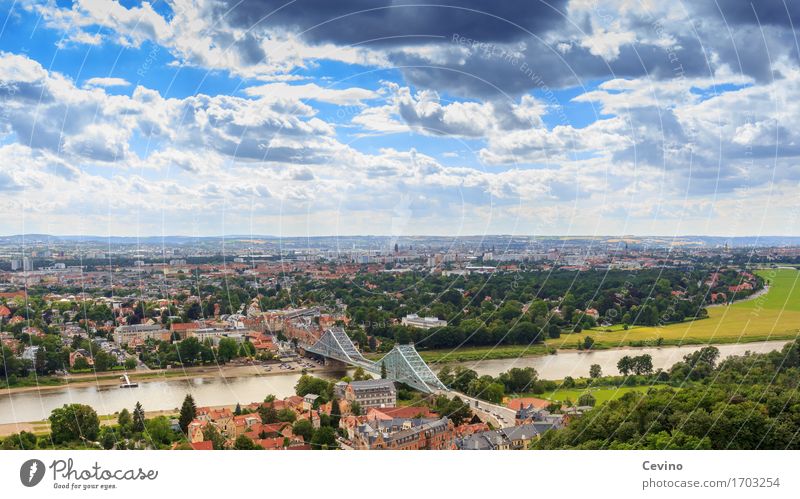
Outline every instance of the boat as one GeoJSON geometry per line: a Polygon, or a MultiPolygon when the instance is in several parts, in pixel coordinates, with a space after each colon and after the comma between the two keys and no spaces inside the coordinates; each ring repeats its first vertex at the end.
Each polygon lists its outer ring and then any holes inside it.
{"type": "Polygon", "coordinates": [[[125,375],[120,376],[120,380],[124,382],[120,384],[120,388],[131,388],[138,387],[138,383],[136,382],[131,382],[127,374],[123,374],[125,375]]]}

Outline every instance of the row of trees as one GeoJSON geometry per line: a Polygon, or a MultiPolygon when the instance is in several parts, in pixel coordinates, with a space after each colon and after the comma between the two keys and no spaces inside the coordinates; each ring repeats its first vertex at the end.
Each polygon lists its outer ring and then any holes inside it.
{"type": "Polygon", "coordinates": [[[582,448],[587,449],[800,449],[800,406],[796,401],[800,380],[800,339],[778,351],[730,357],[717,365],[719,350],[710,346],[686,356],[668,371],[670,383],[679,385],[680,389],[669,387],[651,389],[645,393],[631,392],[584,414],[562,430],[548,432],[533,447],[544,449],[582,448]]]}

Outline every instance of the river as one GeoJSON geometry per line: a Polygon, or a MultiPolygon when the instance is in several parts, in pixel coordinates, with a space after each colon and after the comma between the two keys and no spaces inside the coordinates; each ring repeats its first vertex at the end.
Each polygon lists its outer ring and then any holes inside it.
{"type": "MultiPolygon", "coordinates": [[[[301,374],[294,372],[288,373],[232,378],[199,378],[188,380],[170,380],[143,382],[137,388],[123,389],[114,386],[73,387],[55,390],[35,391],[0,396],[0,424],[45,420],[53,409],[69,403],[90,404],[100,414],[112,414],[124,408],[131,410],[138,400],[148,411],[177,409],[187,393],[192,393],[198,406],[245,404],[262,400],[269,393],[281,398],[294,394],[294,387],[301,374]]],[[[681,360],[684,355],[699,349],[704,345],[691,346],[605,350],[590,352],[563,352],[556,355],[465,362],[445,365],[462,365],[476,371],[481,375],[487,374],[495,376],[514,367],[534,367],[542,379],[561,379],[566,376],[587,377],[591,364],[599,364],[604,375],[617,375],[616,363],[623,355],[652,355],[654,368],[666,368],[681,360]]],[[[721,358],[741,354],[747,351],[763,353],[782,348],[786,340],[754,343],[718,345],[721,358]]],[[[324,371],[315,375],[335,379],[341,377],[345,372],[324,371]]],[[[432,366],[437,372],[442,366],[432,366]]]]}

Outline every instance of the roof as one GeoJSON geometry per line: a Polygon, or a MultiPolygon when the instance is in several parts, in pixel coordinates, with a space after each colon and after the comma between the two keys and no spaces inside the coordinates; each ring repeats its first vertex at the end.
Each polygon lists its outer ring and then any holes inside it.
{"type": "Polygon", "coordinates": [[[367,414],[370,418],[379,419],[408,418],[414,418],[419,416],[425,418],[429,418],[435,416],[435,413],[431,412],[428,407],[420,406],[407,406],[405,407],[379,408],[375,407],[370,409],[367,414]]]}
{"type": "Polygon", "coordinates": [[[517,398],[509,400],[506,406],[511,409],[517,411],[524,407],[533,406],[538,409],[543,409],[549,407],[552,403],[551,401],[543,399],[530,397],[524,398],[517,398]]]}
{"type": "Polygon", "coordinates": [[[189,444],[192,448],[194,450],[213,450],[213,442],[209,440],[210,441],[206,441],[194,442],[189,444]]]}

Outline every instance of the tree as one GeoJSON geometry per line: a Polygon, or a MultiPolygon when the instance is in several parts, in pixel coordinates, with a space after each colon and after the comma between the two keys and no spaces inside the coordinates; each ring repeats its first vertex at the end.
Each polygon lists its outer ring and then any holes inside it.
{"type": "Polygon", "coordinates": [[[332,398],[332,383],[329,382],[323,379],[308,375],[302,375],[295,386],[296,395],[304,396],[310,393],[318,395],[321,403],[325,403],[332,398]]]}
{"type": "Polygon", "coordinates": [[[125,360],[125,361],[124,365],[126,370],[132,370],[136,368],[137,364],[136,358],[130,357],[125,360]]]}
{"type": "Polygon", "coordinates": [[[309,442],[313,436],[314,430],[311,421],[307,419],[303,419],[295,422],[293,426],[293,433],[296,435],[302,436],[305,442],[309,442]]]}
{"type": "Polygon", "coordinates": [[[191,337],[181,341],[178,345],[177,351],[179,359],[182,363],[191,365],[197,361],[200,357],[202,346],[198,339],[193,337],[191,337]]]}
{"type": "Polygon", "coordinates": [[[594,339],[590,336],[586,336],[584,339],[583,345],[584,349],[588,350],[591,349],[594,343],[594,339]]]}
{"type": "Polygon", "coordinates": [[[77,357],[74,362],[72,368],[73,371],[79,371],[86,370],[90,368],[90,366],[88,362],[85,358],[81,356],[82,357],[77,357]]]}
{"type": "Polygon", "coordinates": [[[270,424],[278,422],[278,414],[272,403],[265,403],[259,407],[257,411],[260,417],[263,424],[270,424]]]}
{"type": "Polygon", "coordinates": [[[54,443],[58,444],[78,440],[93,441],[97,438],[99,431],[99,419],[96,412],[90,406],[81,404],[70,404],[53,410],[49,418],[51,425],[51,437],[54,443]]]}
{"type": "Polygon", "coordinates": [[[229,361],[237,356],[239,350],[237,342],[231,338],[222,338],[219,342],[217,354],[218,358],[221,363],[225,363],[229,361]]]}
{"type": "Polygon", "coordinates": [[[276,414],[278,422],[286,422],[291,423],[295,421],[297,417],[296,413],[292,409],[288,408],[284,408],[280,410],[276,414]]]}
{"type": "Polygon", "coordinates": [[[135,433],[139,433],[144,431],[145,427],[145,412],[140,402],[137,402],[134,408],[132,419],[132,429],[135,433]]]}
{"type": "Polygon", "coordinates": [[[164,416],[159,416],[146,421],[146,436],[154,448],[158,448],[162,446],[170,444],[172,441],[173,433],[169,419],[164,416]]]}
{"type": "Polygon", "coordinates": [[[18,434],[12,434],[6,437],[2,442],[2,446],[0,446],[3,450],[32,450],[36,448],[37,440],[36,435],[30,432],[22,431],[18,434]]]}
{"type": "Polygon", "coordinates": [[[237,437],[234,443],[233,448],[237,450],[263,450],[263,448],[255,443],[254,441],[245,435],[242,434],[237,437]]]}
{"type": "Polygon", "coordinates": [[[650,354],[645,354],[640,356],[634,357],[632,360],[632,367],[636,375],[644,375],[651,374],[653,370],[652,357],[650,354]]]}
{"type": "Polygon", "coordinates": [[[179,424],[181,431],[185,434],[187,434],[189,425],[196,417],[196,406],[193,397],[189,394],[187,394],[182,404],[179,419],[179,424]]]}
{"type": "Polygon", "coordinates": [[[387,377],[387,371],[386,367],[385,362],[381,362],[381,371],[380,376],[381,374],[381,379],[386,379],[387,377]]]}
{"type": "Polygon", "coordinates": [[[225,439],[220,433],[214,424],[209,424],[204,428],[203,433],[203,437],[204,441],[212,441],[212,448],[215,450],[221,450],[225,448],[225,439]]]}
{"type": "Polygon", "coordinates": [[[591,406],[593,407],[596,403],[596,399],[592,394],[587,392],[581,395],[578,399],[577,406],[591,406]]]}
{"type": "Polygon", "coordinates": [[[334,398],[331,403],[331,411],[330,415],[331,417],[331,425],[335,427],[339,427],[339,422],[341,415],[341,410],[338,399],[334,398]]]}
{"type": "Polygon", "coordinates": [[[331,426],[322,426],[314,432],[311,442],[312,449],[321,450],[335,449],[339,447],[336,440],[336,432],[331,426]]]}
{"type": "Polygon", "coordinates": [[[126,430],[130,428],[132,424],[132,418],[130,412],[124,407],[119,414],[117,422],[120,427],[124,430],[126,430]]]}
{"type": "Polygon", "coordinates": [[[618,371],[624,376],[628,376],[631,371],[633,367],[633,363],[631,357],[626,355],[624,356],[618,361],[617,366],[618,371]]]}
{"type": "Polygon", "coordinates": [[[234,410],[234,415],[237,416],[242,414],[242,409],[240,403],[237,402],[237,403],[234,410]]]}
{"type": "Polygon", "coordinates": [[[598,378],[602,376],[602,370],[600,365],[598,364],[593,364],[590,366],[590,370],[589,372],[590,378],[594,379],[598,378]]]}

